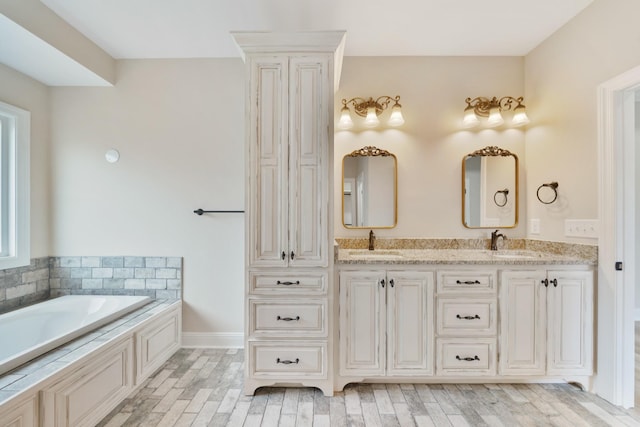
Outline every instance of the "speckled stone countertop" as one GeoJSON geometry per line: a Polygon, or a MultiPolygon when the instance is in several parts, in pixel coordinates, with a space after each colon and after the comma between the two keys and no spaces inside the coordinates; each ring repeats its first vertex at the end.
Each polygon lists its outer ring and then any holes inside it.
{"type": "Polygon", "coordinates": [[[339,264],[425,264],[520,265],[597,265],[597,246],[520,239],[508,241],[508,245],[496,251],[489,250],[489,241],[484,239],[380,239],[376,241],[376,249],[372,251],[367,250],[368,239],[336,239],[335,262],[339,264]]]}
{"type": "Polygon", "coordinates": [[[27,389],[38,383],[47,379],[52,375],[113,339],[129,331],[157,313],[167,310],[175,304],[179,304],[181,300],[152,300],[151,302],[136,310],[120,318],[55,349],[25,364],[6,374],[0,376],[0,405],[27,389]]]}

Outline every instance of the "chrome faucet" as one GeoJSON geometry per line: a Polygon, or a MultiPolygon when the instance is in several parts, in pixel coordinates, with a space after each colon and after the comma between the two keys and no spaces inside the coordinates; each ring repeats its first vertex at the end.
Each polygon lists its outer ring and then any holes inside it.
{"type": "Polygon", "coordinates": [[[493,252],[498,250],[497,244],[498,238],[502,237],[503,241],[507,239],[507,237],[503,234],[498,234],[499,230],[495,230],[495,231],[491,233],[491,244],[490,248],[493,252]]]}
{"type": "Polygon", "coordinates": [[[375,236],[373,230],[370,230],[369,237],[369,245],[368,249],[371,251],[375,250],[374,249],[375,236]]]}

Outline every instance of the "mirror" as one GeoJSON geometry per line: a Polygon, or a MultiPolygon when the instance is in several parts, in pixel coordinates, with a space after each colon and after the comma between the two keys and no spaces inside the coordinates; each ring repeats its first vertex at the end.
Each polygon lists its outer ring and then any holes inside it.
{"type": "Polygon", "coordinates": [[[371,146],[367,146],[344,156],[342,172],[342,220],[345,228],[394,228],[397,222],[397,160],[394,154],[371,146]]]}
{"type": "Polygon", "coordinates": [[[462,175],[462,220],[465,227],[470,228],[512,228],[516,226],[518,221],[518,159],[516,155],[508,151],[495,146],[489,146],[465,156],[463,160],[462,175]]]}

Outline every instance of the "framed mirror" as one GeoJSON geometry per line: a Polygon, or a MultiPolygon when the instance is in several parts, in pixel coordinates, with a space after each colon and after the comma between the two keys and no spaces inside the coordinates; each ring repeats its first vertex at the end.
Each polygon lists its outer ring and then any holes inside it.
{"type": "Polygon", "coordinates": [[[397,160],[395,155],[387,151],[370,146],[366,146],[343,157],[342,172],[342,221],[345,228],[392,228],[396,226],[397,220],[397,160]]]}
{"type": "Polygon", "coordinates": [[[464,156],[462,167],[462,221],[464,226],[468,228],[513,228],[517,225],[518,219],[519,194],[518,189],[518,159],[516,155],[508,151],[495,146],[489,146],[464,156]]]}

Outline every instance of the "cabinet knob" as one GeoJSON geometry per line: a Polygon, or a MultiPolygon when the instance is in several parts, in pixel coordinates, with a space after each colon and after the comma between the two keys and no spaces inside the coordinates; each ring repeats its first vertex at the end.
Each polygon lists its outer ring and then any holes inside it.
{"type": "Polygon", "coordinates": [[[384,288],[385,286],[385,279],[381,279],[380,282],[381,287],[384,288]]]}
{"type": "Polygon", "coordinates": [[[390,279],[389,281],[389,285],[393,288],[395,284],[394,279],[390,279]]]}
{"type": "Polygon", "coordinates": [[[558,284],[557,279],[554,279],[549,282],[551,283],[555,286],[553,287],[557,287],[558,284]]]}
{"type": "Polygon", "coordinates": [[[294,260],[295,254],[292,250],[290,254],[290,259],[293,260],[294,260]]]}
{"type": "Polygon", "coordinates": [[[283,250],[281,254],[281,259],[284,260],[285,260],[286,256],[286,254],[283,250]]]}
{"type": "Polygon", "coordinates": [[[549,283],[548,279],[544,278],[546,279],[541,280],[541,283],[545,285],[545,287],[548,287],[549,283]]]}

